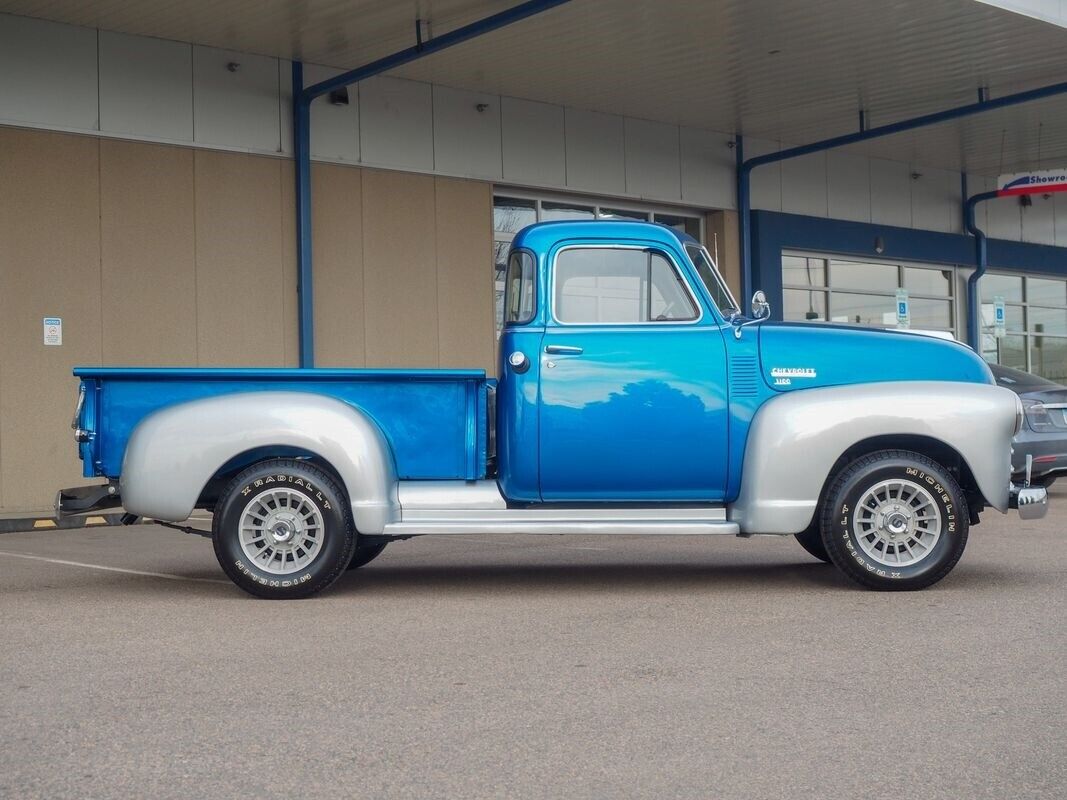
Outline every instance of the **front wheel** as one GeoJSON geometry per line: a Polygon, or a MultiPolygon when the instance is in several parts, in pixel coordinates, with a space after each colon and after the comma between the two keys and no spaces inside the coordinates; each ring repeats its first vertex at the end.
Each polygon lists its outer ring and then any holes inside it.
{"type": "Polygon", "coordinates": [[[223,492],[217,505],[213,523],[213,542],[217,558],[224,571],[238,586],[253,595],[271,599],[300,598],[309,596],[329,586],[345,571],[355,551],[356,535],[345,495],[327,474],[305,461],[286,459],[274,459],[251,466],[238,475],[223,492]]]}
{"type": "Polygon", "coordinates": [[[851,579],[864,586],[878,590],[911,590],[925,588],[946,576],[960,559],[968,539],[969,515],[966,498],[959,484],[948,470],[921,454],[899,450],[884,450],[865,456],[848,465],[836,476],[827,493],[821,515],[822,542],[832,562],[851,579]]]}

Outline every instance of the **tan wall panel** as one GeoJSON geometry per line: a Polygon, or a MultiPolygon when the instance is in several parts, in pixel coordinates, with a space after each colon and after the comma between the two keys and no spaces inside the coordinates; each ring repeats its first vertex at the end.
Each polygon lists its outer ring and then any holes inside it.
{"type": "Polygon", "coordinates": [[[200,364],[206,366],[283,366],[289,329],[284,293],[294,291],[292,275],[286,275],[283,266],[284,233],[282,229],[282,162],[272,158],[199,150],[195,152],[198,349],[200,364]]]}
{"type": "Polygon", "coordinates": [[[335,165],[314,164],[312,170],[313,200],[314,304],[316,365],[324,367],[358,367],[366,364],[364,306],[362,169],[335,165]]]}
{"type": "Polygon", "coordinates": [[[438,361],[437,328],[437,285],[435,270],[434,178],[430,176],[375,170],[363,170],[364,290],[364,316],[367,366],[434,367],[438,361]]]}
{"type": "Polygon", "coordinates": [[[103,363],[112,365],[195,366],[197,362],[196,322],[197,318],[194,207],[194,154],[190,149],[110,140],[100,140],[101,251],[103,296],[103,363]]]}
{"type": "Polygon", "coordinates": [[[0,397],[0,502],[5,509],[42,510],[50,506],[57,488],[83,483],[69,424],[78,385],[69,372],[74,365],[99,365],[101,357],[99,142],[94,138],[0,128],[0,397]],[[46,315],[63,318],[63,346],[44,346],[41,321],[46,315]]]}
{"type": "Polygon", "coordinates": [[[481,367],[494,375],[496,347],[494,299],[491,264],[492,254],[492,193],[490,184],[474,181],[436,178],[436,255],[438,283],[438,336],[439,362],[442,367],[481,367]]]}

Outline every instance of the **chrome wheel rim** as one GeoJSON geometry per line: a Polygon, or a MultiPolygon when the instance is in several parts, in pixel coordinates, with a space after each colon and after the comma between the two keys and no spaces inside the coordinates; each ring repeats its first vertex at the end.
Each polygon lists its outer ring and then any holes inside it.
{"type": "Polygon", "coordinates": [[[942,513],[935,497],[921,485],[910,480],[894,479],[881,482],[868,489],[855,508],[853,515],[853,528],[859,546],[870,559],[880,564],[891,567],[911,566],[927,558],[942,534],[942,513]]]}
{"type": "Polygon", "coordinates": [[[250,500],[241,515],[239,536],[241,549],[252,564],[264,572],[281,575],[297,572],[309,566],[321,552],[325,531],[322,513],[306,496],[298,492],[279,487],[263,491],[250,500]]]}

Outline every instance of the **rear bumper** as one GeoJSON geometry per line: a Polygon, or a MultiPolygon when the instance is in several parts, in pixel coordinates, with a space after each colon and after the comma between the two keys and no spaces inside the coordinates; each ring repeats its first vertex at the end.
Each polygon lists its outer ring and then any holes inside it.
{"type": "Polygon", "coordinates": [[[1009,495],[1009,507],[1018,510],[1020,518],[1028,520],[1042,518],[1048,513],[1048,495],[1045,486],[1033,486],[1025,487],[1015,484],[1011,484],[1009,495]]]}
{"type": "Polygon", "coordinates": [[[113,483],[61,489],[57,494],[55,502],[55,513],[57,520],[69,516],[103,511],[121,507],[122,503],[118,485],[113,483]]]}

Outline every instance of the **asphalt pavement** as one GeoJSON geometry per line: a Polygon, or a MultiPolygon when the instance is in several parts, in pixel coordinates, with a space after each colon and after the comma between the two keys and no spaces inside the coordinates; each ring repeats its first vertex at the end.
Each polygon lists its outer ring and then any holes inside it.
{"type": "Polygon", "coordinates": [[[392,544],[379,559],[310,601],[271,602],[249,598],[224,579],[207,540],[149,526],[3,534],[0,544],[0,798],[187,798],[280,797],[463,798],[1067,798],[1067,491],[1053,494],[1054,511],[1038,523],[987,513],[956,570],[939,585],[918,593],[880,594],[853,588],[833,568],[814,561],[789,537],[430,537],[392,544]]]}

